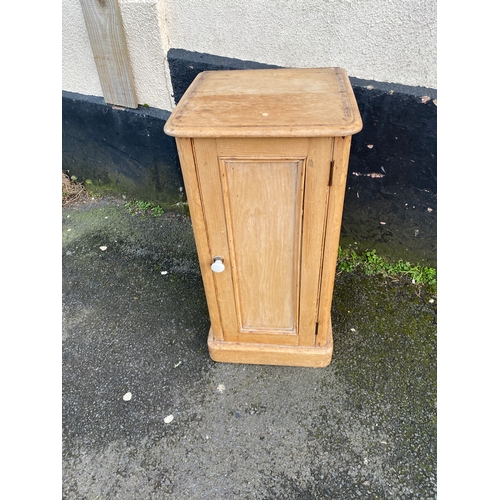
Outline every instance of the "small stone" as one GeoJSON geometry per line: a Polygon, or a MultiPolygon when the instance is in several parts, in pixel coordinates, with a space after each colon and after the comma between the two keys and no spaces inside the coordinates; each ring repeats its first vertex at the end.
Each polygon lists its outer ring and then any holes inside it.
{"type": "Polygon", "coordinates": [[[172,422],[174,418],[174,416],[172,415],[170,415],[168,416],[164,419],[164,421],[167,425],[168,424],[172,422]]]}
{"type": "Polygon", "coordinates": [[[103,251],[107,250],[107,246],[101,246],[99,247],[101,251],[103,251]]]}
{"type": "Polygon", "coordinates": [[[133,395],[129,392],[128,392],[123,396],[123,400],[126,401],[127,401],[131,400],[132,396],[133,395]]]}
{"type": "Polygon", "coordinates": [[[168,271],[161,271],[161,275],[165,275],[168,274],[168,271]]]}

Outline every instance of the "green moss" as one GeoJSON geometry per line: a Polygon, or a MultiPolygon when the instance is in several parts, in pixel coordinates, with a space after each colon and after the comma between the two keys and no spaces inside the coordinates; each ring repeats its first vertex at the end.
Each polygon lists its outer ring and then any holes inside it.
{"type": "Polygon", "coordinates": [[[411,264],[410,262],[400,259],[394,262],[382,257],[377,254],[375,249],[359,253],[351,249],[345,250],[339,247],[337,269],[340,271],[353,272],[355,269],[363,271],[366,275],[381,275],[388,278],[395,279],[399,279],[405,277],[409,278],[413,284],[421,285],[422,284],[428,285],[434,289],[437,287],[437,273],[435,268],[422,266],[418,264],[411,264]]]}

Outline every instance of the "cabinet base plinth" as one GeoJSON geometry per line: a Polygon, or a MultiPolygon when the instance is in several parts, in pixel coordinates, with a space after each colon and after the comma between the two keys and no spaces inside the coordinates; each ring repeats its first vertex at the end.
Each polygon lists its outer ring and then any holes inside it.
{"type": "Polygon", "coordinates": [[[210,329],[208,337],[208,347],[210,356],[212,360],[217,362],[251,364],[291,366],[312,367],[325,367],[329,365],[331,361],[333,352],[333,341],[332,330],[330,326],[328,335],[327,344],[323,347],[297,346],[290,346],[270,344],[244,343],[220,341],[214,339],[212,329],[210,329]]]}

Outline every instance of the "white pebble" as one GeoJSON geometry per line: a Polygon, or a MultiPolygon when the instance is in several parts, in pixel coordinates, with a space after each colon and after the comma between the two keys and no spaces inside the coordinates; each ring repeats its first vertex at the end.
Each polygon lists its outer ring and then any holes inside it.
{"type": "Polygon", "coordinates": [[[174,416],[172,415],[167,416],[164,420],[165,424],[166,422],[167,424],[172,422],[174,418],[174,416]]]}
{"type": "Polygon", "coordinates": [[[128,392],[123,396],[123,400],[127,401],[131,400],[132,396],[133,395],[129,392],[128,392]]]}
{"type": "Polygon", "coordinates": [[[107,250],[107,246],[102,246],[98,248],[101,248],[99,249],[103,251],[107,250]]]}
{"type": "Polygon", "coordinates": [[[161,271],[161,275],[165,275],[168,274],[168,271],[161,271]]]}

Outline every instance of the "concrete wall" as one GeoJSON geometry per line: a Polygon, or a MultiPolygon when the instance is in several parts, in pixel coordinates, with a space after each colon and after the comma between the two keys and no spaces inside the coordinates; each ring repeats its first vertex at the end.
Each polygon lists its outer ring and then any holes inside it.
{"type": "Polygon", "coordinates": [[[79,0],[63,0],[62,7],[62,90],[66,90],[83,94],[102,97],[102,92],[97,71],[92,52],[79,0]]]}
{"type": "Polygon", "coordinates": [[[436,87],[436,0],[273,0],[255,0],[251,1],[219,0],[215,2],[203,0],[169,2],[167,24],[172,48],[178,48],[288,67],[306,67],[339,66],[345,68],[350,76],[364,79],[397,83],[414,86],[436,87]]]}
{"type": "Polygon", "coordinates": [[[174,139],[163,134],[163,126],[173,108],[198,73],[207,70],[234,70],[269,66],[296,67],[341,66],[348,72],[363,120],[363,130],[353,137],[350,159],[341,236],[341,243],[362,250],[373,249],[394,257],[435,265],[437,220],[437,161],[436,0],[210,0],[119,0],[139,109],[123,109],[105,104],[79,0],[63,0],[62,62],[63,90],[63,170],[93,185],[94,189],[120,193],[128,198],[155,200],[169,208],[185,202],[183,182],[174,139]]]}
{"type": "MultiPolygon", "coordinates": [[[[250,2],[243,0],[119,0],[125,34],[139,103],[171,111],[173,107],[171,81],[166,57],[169,49],[184,49],[190,51],[287,67],[308,67],[339,66],[345,68],[349,75],[361,79],[415,86],[437,88],[436,49],[436,0],[254,0],[250,2]]],[[[88,95],[103,96],[84,22],[79,0],[62,0],[62,90],[88,95]]]]}

